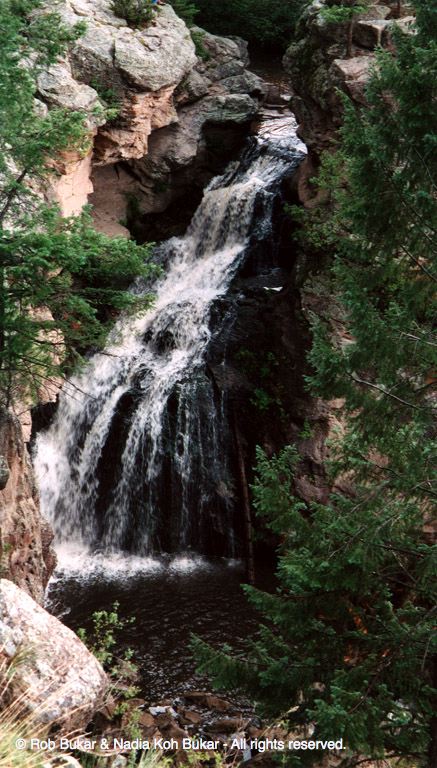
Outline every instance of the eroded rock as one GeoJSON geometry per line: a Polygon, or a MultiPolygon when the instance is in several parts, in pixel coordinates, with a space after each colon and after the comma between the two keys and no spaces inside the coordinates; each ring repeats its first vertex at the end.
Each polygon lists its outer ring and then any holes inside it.
{"type": "Polygon", "coordinates": [[[0,547],[2,574],[16,583],[38,601],[42,601],[44,589],[54,568],[56,560],[51,545],[53,535],[49,526],[41,517],[38,506],[38,497],[29,456],[23,438],[21,425],[15,416],[0,410],[0,473],[3,479],[0,483],[0,547]]]}
{"type": "Polygon", "coordinates": [[[200,42],[202,53],[198,58],[190,31],[170,5],[159,6],[152,23],[141,29],[133,29],[112,13],[110,0],[56,0],[45,5],[49,11],[57,11],[64,23],[71,27],[81,21],[86,21],[86,31],[71,48],[67,57],[59,61],[38,78],[38,98],[47,105],[85,111],[89,133],[89,152],[71,151],[60,157],[55,165],[49,196],[58,203],[64,215],[78,214],[94,189],[95,195],[91,200],[96,209],[95,216],[96,226],[108,234],[128,234],[123,222],[126,216],[125,177],[117,172],[121,187],[111,195],[115,206],[110,214],[106,200],[104,212],[98,210],[100,200],[105,200],[107,174],[98,168],[127,162],[133,170],[129,193],[137,198],[139,212],[162,211],[186,189],[187,179],[178,172],[201,159],[198,164],[205,166],[204,128],[208,125],[245,125],[254,117],[265,92],[263,81],[245,69],[248,63],[247,44],[239,38],[229,39],[213,35],[197,28],[193,30],[200,42]],[[114,110],[110,119],[105,116],[107,108],[114,110]],[[151,138],[162,132],[160,140],[151,142],[151,138]]]}

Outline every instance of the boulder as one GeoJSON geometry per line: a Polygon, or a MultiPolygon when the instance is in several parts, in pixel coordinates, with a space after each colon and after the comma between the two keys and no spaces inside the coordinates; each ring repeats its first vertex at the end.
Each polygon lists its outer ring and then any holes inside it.
{"type": "Polygon", "coordinates": [[[381,45],[384,33],[390,25],[390,21],[383,19],[370,19],[368,20],[359,20],[354,27],[354,42],[361,46],[372,50],[381,45]]]}
{"type": "Polygon", "coordinates": [[[213,123],[218,124],[229,123],[240,124],[248,121],[255,116],[259,105],[246,93],[232,93],[211,97],[206,103],[207,109],[204,115],[204,123],[213,123]]]}
{"type": "Polygon", "coordinates": [[[208,94],[211,82],[207,76],[203,75],[194,68],[183,80],[179,85],[175,92],[175,100],[177,104],[182,106],[186,104],[192,103],[197,101],[208,94]]]}
{"type": "Polygon", "coordinates": [[[112,87],[118,90],[131,87],[146,90],[156,91],[166,86],[178,84],[196,63],[195,47],[185,23],[177,16],[170,5],[160,7],[152,24],[140,29],[133,29],[112,13],[110,0],[58,0],[47,5],[50,10],[55,9],[69,26],[80,21],[86,20],[86,31],[77,41],[69,54],[74,78],[92,86],[93,82],[107,88],[112,87]]]}
{"type": "Polygon", "coordinates": [[[89,126],[93,128],[105,122],[103,115],[103,106],[95,89],[85,84],[77,82],[72,75],[70,63],[66,60],[61,60],[40,74],[37,81],[38,94],[45,104],[51,107],[57,107],[62,109],[83,111],[87,114],[89,126]]]}
{"type": "Polygon", "coordinates": [[[242,74],[226,78],[221,82],[221,86],[231,93],[234,94],[246,94],[258,97],[264,97],[267,93],[267,85],[260,77],[253,73],[245,70],[242,74]]]}
{"type": "Polygon", "coordinates": [[[28,713],[33,723],[45,725],[50,729],[54,726],[62,732],[85,729],[94,712],[103,705],[108,688],[108,679],[101,665],[74,633],[41,607],[26,593],[10,581],[1,578],[0,583],[0,644],[2,661],[13,668],[14,672],[8,684],[8,693],[14,701],[19,700],[23,711],[28,713]]]}
{"type": "Polygon", "coordinates": [[[237,39],[227,38],[215,35],[195,26],[193,32],[199,36],[203,48],[205,52],[203,58],[200,58],[196,67],[199,72],[206,75],[211,81],[216,82],[234,76],[241,74],[244,70],[247,63],[247,50],[242,53],[241,40],[237,39]]]}
{"type": "Polygon", "coordinates": [[[353,100],[359,103],[365,103],[365,89],[370,77],[372,67],[375,65],[375,59],[373,55],[364,56],[348,59],[335,59],[331,68],[331,75],[333,83],[337,82],[342,89],[349,93],[353,100]]]}

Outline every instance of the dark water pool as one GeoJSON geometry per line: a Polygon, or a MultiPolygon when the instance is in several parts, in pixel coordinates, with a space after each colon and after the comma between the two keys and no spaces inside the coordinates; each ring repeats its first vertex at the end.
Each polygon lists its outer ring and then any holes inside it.
{"type": "MultiPolygon", "coordinates": [[[[197,557],[178,557],[170,561],[164,559],[144,561],[118,557],[107,560],[98,557],[77,559],[70,555],[66,568],[61,555],[62,570],[56,574],[49,587],[47,602],[49,609],[73,629],[83,627],[89,630],[93,612],[104,609],[110,610],[116,600],[120,604],[119,613],[121,618],[135,617],[135,622],[123,630],[122,645],[134,649],[134,659],[140,670],[142,694],[148,701],[155,702],[190,689],[208,688],[208,680],[195,675],[195,664],[189,648],[190,635],[194,633],[218,648],[224,642],[238,650],[257,627],[257,615],[250,607],[241,587],[246,575],[242,564],[234,561],[207,562],[197,557]]],[[[271,580],[269,574],[260,572],[260,586],[265,587],[271,580]]]]}

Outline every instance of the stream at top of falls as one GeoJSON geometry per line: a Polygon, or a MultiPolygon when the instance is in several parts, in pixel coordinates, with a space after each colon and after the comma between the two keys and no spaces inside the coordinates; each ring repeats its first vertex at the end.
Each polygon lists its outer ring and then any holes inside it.
{"type": "Polygon", "coordinates": [[[271,114],[263,119],[241,156],[210,183],[185,235],[157,246],[156,257],[164,266],[164,275],[153,288],[155,299],[151,309],[134,317],[120,318],[104,351],[91,357],[84,369],[64,386],[52,425],[37,435],[34,463],[39,485],[42,511],[54,530],[58,565],[48,590],[48,606],[73,628],[88,626],[92,612],[120,602],[120,615],[135,615],[137,629],[131,631],[128,640],[141,667],[144,689],[155,699],[194,684],[193,663],[186,645],[192,630],[210,642],[238,644],[254,627],[254,618],[241,591],[243,543],[238,485],[231,450],[232,434],[226,397],[218,391],[205,368],[205,354],[212,337],[210,318],[214,303],[225,295],[253,245],[271,237],[273,204],[283,181],[295,171],[306,149],[297,137],[295,119],[290,115],[271,114]]]}

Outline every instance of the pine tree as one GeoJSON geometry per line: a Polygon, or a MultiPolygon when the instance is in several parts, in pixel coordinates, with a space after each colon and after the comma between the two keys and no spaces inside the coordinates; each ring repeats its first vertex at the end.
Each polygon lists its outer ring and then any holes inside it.
{"type": "Polygon", "coordinates": [[[195,4],[199,9],[198,23],[213,33],[227,35],[241,35],[252,44],[269,48],[285,48],[291,41],[294,29],[300,15],[308,0],[271,0],[267,2],[263,0],[223,0],[219,3],[213,3],[209,0],[195,0],[195,4]]]}
{"type": "Polygon", "coordinates": [[[126,290],[136,275],[150,273],[151,267],[147,263],[149,251],[123,239],[109,239],[93,230],[88,212],[76,218],[62,219],[56,207],[46,205],[35,191],[47,175],[49,160],[67,148],[87,149],[84,115],[78,112],[39,109],[35,99],[37,74],[48,65],[83,31],[81,26],[72,31],[67,30],[55,14],[40,13],[41,0],[5,0],[0,7],[1,44],[0,49],[0,400],[2,405],[8,405],[27,390],[36,390],[43,379],[69,370],[85,349],[102,343],[112,311],[135,305],[136,299],[126,290]]]}
{"type": "Polygon", "coordinates": [[[348,58],[352,56],[353,50],[353,36],[356,21],[360,14],[364,13],[368,7],[368,0],[328,0],[326,6],[323,10],[321,15],[326,21],[337,24],[347,23],[347,50],[346,54],[348,58]]]}
{"type": "MultiPolygon", "coordinates": [[[[265,623],[241,657],[213,651],[198,640],[195,644],[203,670],[213,671],[219,683],[247,690],[272,716],[283,717],[291,729],[314,722],[314,738],[344,739],[347,751],[341,755],[340,766],[353,766],[363,759],[394,756],[410,757],[415,766],[435,767],[437,760],[435,603],[436,599],[436,561],[433,531],[436,490],[435,477],[436,437],[434,386],[437,367],[435,317],[437,203],[436,199],[437,163],[437,7],[417,0],[417,34],[396,34],[396,55],[382,52],[367,91],[367,107],[347,106],[338,151],[324,160],[319,183],[331,194],[332,206],[308,215],[306,237],[335,251],[333,271],[343,310],[346,338],[337,341],[329,318],[317,321],[311,359],[315,371],[308,382],[314,394],[344,399],[344,432],[332,446],[331,481],[348,482],[349,491],[332,494],[328,503],[307,505],[295,497],[293,479],[299,456],[292,446],[270,459],[259,451],[256,483],[253,488],[255,507],[281,539],[278,573],[280,587],[274,595],[246,587],[250,600],[265,616],[265,623]]],[[[307,752],[287,758],[289,766],[319,761],[320,754],[307,752]]]]}

